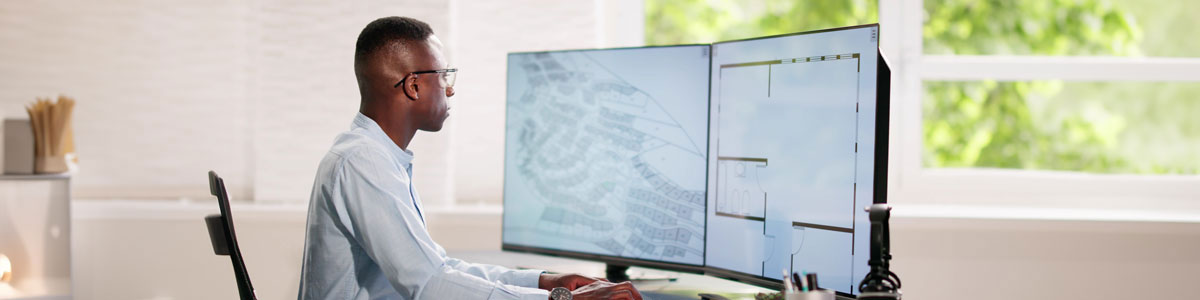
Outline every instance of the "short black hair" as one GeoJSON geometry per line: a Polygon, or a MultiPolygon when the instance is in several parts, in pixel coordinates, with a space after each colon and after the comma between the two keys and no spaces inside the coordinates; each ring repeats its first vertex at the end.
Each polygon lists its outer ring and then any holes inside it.
{"type": "Polygon", "coordinates": [[[366,61],[371,54],[395,42],[404,42],[423,41],[433,35],[433,31],[427,23],[413,18],[396,16],[391,16],[377,19],[368,24],[361,32],[356,42],[355,59],[356,65],[366,61]]]}

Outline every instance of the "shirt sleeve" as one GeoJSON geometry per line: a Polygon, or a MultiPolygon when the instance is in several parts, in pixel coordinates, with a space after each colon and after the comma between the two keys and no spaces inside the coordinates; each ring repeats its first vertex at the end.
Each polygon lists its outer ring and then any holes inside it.
{"type": "Polygon", "coordinates": [[[409,299],[548,299],[548,291],[507,284],[526,284],[529,274],[520,272],[507,275],[501,270],[468,265],[465,272],[455,266],[466,266],[460,261],[448,261],[438,250],[412,205],[413,200],[408,192],[408,186],[411,182],[407,175],[386,164],[391,161],[383,154],[370,151],[360,151],[347,157],[337,171],[332,201],[342,222],[367,255],[377,264],[398,293],[409,299]]]}
{"type": "Polygon", "coordinates": [[[546,271],[540,270],[516,270],[488,264],[471,263],[455,258],[445,257],[446,263],[455,269],[484,279],[490,281],[504,284],[537,289],[539,285],[540,276],[546,271]]]}

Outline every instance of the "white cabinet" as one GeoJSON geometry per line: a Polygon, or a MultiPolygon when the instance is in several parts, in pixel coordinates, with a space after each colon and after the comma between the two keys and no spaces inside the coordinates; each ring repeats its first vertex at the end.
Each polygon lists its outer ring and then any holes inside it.
{"type": "Polygon", "coordinates": [[[7,283],[0,282],[0,299],[71,299],[72,282],[71,249],[70,176],[66,174],[49,175],[0,175],[0,254],[6,255],[12,262],[12,281],[7,283]]]}

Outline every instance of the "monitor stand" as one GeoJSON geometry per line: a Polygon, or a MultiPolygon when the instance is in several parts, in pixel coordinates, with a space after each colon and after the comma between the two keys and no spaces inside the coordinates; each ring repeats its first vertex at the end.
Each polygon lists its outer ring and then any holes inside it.
{"type": "Polygon", "coordinates": [[[672,282],[677,280],[677,277],[672,276],[656,277],[642,277],[630,278],[627,273],[630,267],[629,265],[624,265],[608,263],[607,262],[605,270],[605,276],[608,281],[616,283],[628,281],[635,283],[658,282],[672,282]]]}

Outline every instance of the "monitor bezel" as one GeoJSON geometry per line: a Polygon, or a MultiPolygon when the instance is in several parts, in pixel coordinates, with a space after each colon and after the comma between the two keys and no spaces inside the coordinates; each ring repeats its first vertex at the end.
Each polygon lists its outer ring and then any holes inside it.
{"type": "MultiPolygon", "coordinates": [[[[501,251],[527,253],[587,260],[599,262],[611,265],[646,267],[664,270],[700,274],[705,274],[706,257],[702,256],[701,264],[690,264],[592,253],[557,249],[506,242],[504,238],[504,225],[506,212],[502,208],[501,222],[501,251]]],[[[632,47],[620,47],[593,49],[575,49],[511,52],[506,55],[506,71],[510,59],[515,55],[525,55],[543,53],[590,52],[600,51],[633,50],[661,48],[670,48],[707,47],[709,55],[709,71],[706,75],[707,86],[711,93],[711,75],[712,44],[683,44],[679,45],[663,45],[632,47]]],[[[710,128],[711,114],[706,107],[711,107],[711,95],[705,101],[706,125],[705,131],[706,145],[711,138],[710,128]]],[[[507,177],[502,175],[502,207],[507,200],[507,177]]],[[[507,157],[509,138],[507,128],[504,132],[505,157],[507,157]]],[[[505,98],[505,115],[507,119],[509,111],[507,90],[505,98]]],[[[705,167],[707,170],[708,147],[705,146],[705,167]]],[[[505,85],[507,89],[511,79],[506,74],[506,80],[505,85]]],[[[705,205],[705,226],[707,226],[707,205],[705,205]]],[[[705,189],[703,198],[707,199],[707,189],[705,189]]],[[[709,179],[706,171],[705,182],[709,179]]],[[[705,243],[707,246],[707,236],[705,236],[705,243]]]]}
{"type": "MultiPolygon", "coordinates": [[[[890,116],[890,67],[877,45],[876,49],[878,56],[876,90],[876,123],[874,168],[872,194],[872,203],[881,204],[886,202],[888,141],[890,116]]],[[[707,258],[704,275],[735,281],[775,290],[781,290],[783,286],[782,282],[778,279],[771,278],[707,265],[707,258]]],[[[712,45],[776,38],[873,27],[880,31],[878,23],[832,28],[810,31],[717,42],[712,45]]],[[[839,291],[835,291],[838,296],[853,299],[856,295],[839,291]]],[[[710,65],[710,109],[712,100],[711,63],[710,65]]],[[[710,49],[710,61],[715,58],[710,49]]],[[[711,114],[710,110],[710,143],[711,141],[711,114]]],[[[706,221],[706,240],[707,238],[707,219],[706,221]]]]}

